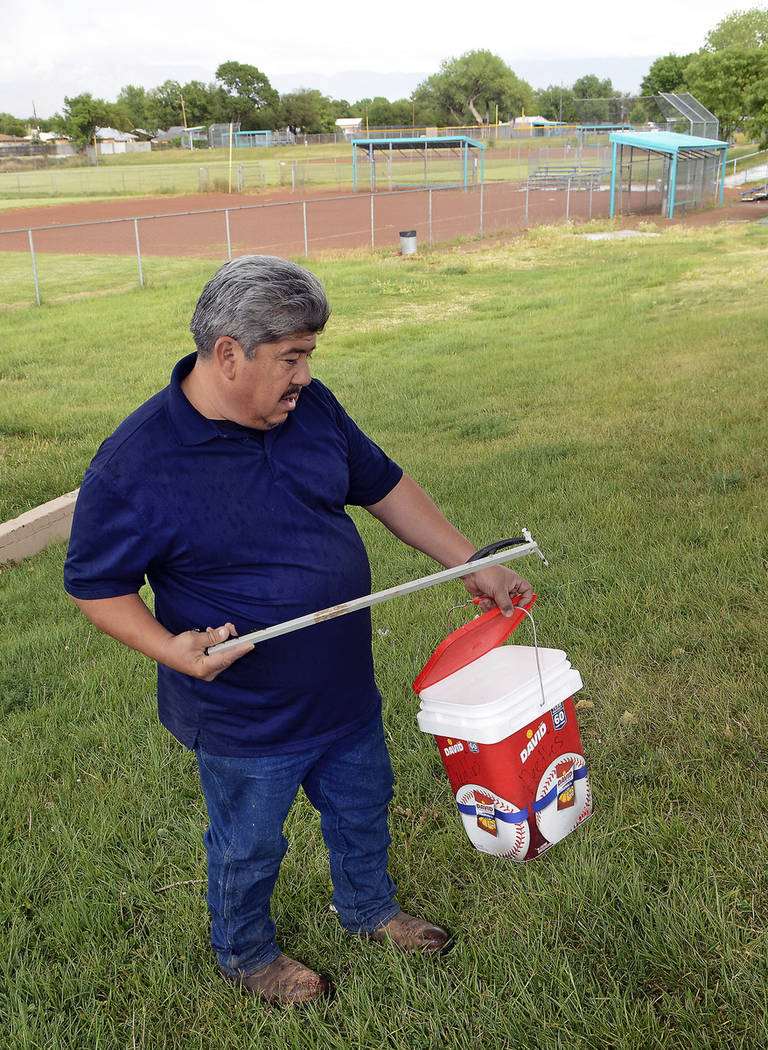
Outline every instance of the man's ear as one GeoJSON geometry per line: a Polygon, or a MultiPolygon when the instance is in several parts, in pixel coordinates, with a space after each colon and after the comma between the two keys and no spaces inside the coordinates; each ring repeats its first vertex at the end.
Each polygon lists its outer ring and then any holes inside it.
{"type": "Polygon", "coordinates": [[[231,378],[233,377],[238,359],[238,351],[242,352],[238,342],[229,336],[220,336],[214,344],[212,356],[215,363],[226,378],[231,378]]]}

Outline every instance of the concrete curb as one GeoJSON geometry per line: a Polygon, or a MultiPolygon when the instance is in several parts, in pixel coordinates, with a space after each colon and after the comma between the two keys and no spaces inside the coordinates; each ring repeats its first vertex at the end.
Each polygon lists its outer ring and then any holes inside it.
{"type": "Polygon", "coordinates": [[[19,561],[33,556],[52,543],[69,538],[76,499],[79,490],[74,490],[0,525],[0,564],[19,561]]]}

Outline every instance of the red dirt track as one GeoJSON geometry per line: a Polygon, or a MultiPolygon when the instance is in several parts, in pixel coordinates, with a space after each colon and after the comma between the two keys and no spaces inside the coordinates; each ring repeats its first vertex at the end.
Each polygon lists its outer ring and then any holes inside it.
{"type": "MultiPolygon", "coordinates": [[[[142,254],[158,256],[196,256],[224,258],[227,253],[226,208],[229,212],[230,239],[233,255],[252,251],[296,256],[304,253],[304,209],[306,213],[307,245],[310,254],[371,247],[371,194],[299,190],[252,195],[202,194],[182,197],[140,198],[72,204],[59,204],[0,213],[0,251],[29,251],[28,228],[33,230],[35,252],[136,255],[136,218],[142,254]]],[[[526,192],[508,184],[486,184],[483,193],[483,233],[514,235],[527,227],[566,220],[566,191],[530,191],[526,218],[526,192]]],[[[374,246],[399,249],[399,230],[416,229],[419,244],[429,242],[429,192],[419,191],[374,194],[374,246]]],[[[432,240],[436,242],[480,235],[480,190],[434,190],[432,194],[432,240]]],[[[768,202],[741,203],[738,189],[726,189],[724,205],[667,220],[652,213],[617,218],[618,227],[632,227],[646,219],[661,229],[674,225],[714,225],[724,221],[753,221],[768,217],[768,202]]],[[[568,217],[576,222],[608,215],[609,192],[573,192],[570,196],[568,217]]]]}

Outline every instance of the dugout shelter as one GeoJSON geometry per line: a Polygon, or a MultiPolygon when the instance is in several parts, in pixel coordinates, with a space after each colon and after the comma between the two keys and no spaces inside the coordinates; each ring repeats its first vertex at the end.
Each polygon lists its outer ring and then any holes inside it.
{"type": "Polygon", "coordinates": [[[671,132],[622,132],[609,135],[612,148],[610,218],[615,214],[658,213],[667,218],[674,217],[675,212],[722,204],[723,196],[727,142],[671,132]]]}
{"type": "Polygon", "coordinates": [[[367,166],[370,178],[370,189],[375,190],[378,181],[386,180],[390,189],[396,186],[458,185],[463,187],[484,182],[484,144],[465,135],[427,135],[407,137],[354,138],[352,142],[353,152],[353,189],[358,190],[359,165],[367,166]]]}

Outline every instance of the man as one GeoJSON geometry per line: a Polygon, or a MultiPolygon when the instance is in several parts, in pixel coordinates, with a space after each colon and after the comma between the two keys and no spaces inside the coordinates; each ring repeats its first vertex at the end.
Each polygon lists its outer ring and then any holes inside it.
{"type": "MultiPolygon", "coordinates": [[[[158,662],[159,719],[184,745],[195,750],[210,821],[206,836],[211,939],[222,975],[269,1002],[308,1002],[328,992],[329,980],[279,951],[269,904],[286,846],[281,827],[300,786],[319,812],[334,888],[333,903],[343,928],[354,934],[409,950],[440,953],[453,943],[446,930],[400,911],[388,870],[387,811],[394,781],[381,726],[381,700],[373,677],[370,614],[365,610],[263,643],[210,654],[205,650],[218,642],[365,594],[371,589],[367,555],[345,505],[362,505],[398,537],[446,566],[462,564],[475,547],[449,523],[420,487],[357,427],[328,389],[310,375],[309,360],[330,313],[323,286],[308,270],[276,257],[248,256],[226,263],[203,289],[190,325],[198,351],[177,363],[169,385],[128,417],[100,448],[84,478],[76,508],[65,574],[65,588],[92,624],[158,662]],[[138,594],[146,577],[154,593],[154,614],[138,594]]],[[[531,600],[530,584],[500,565],[464,578],[468,590],[510,614],[515,603],[531,600]]]]}

